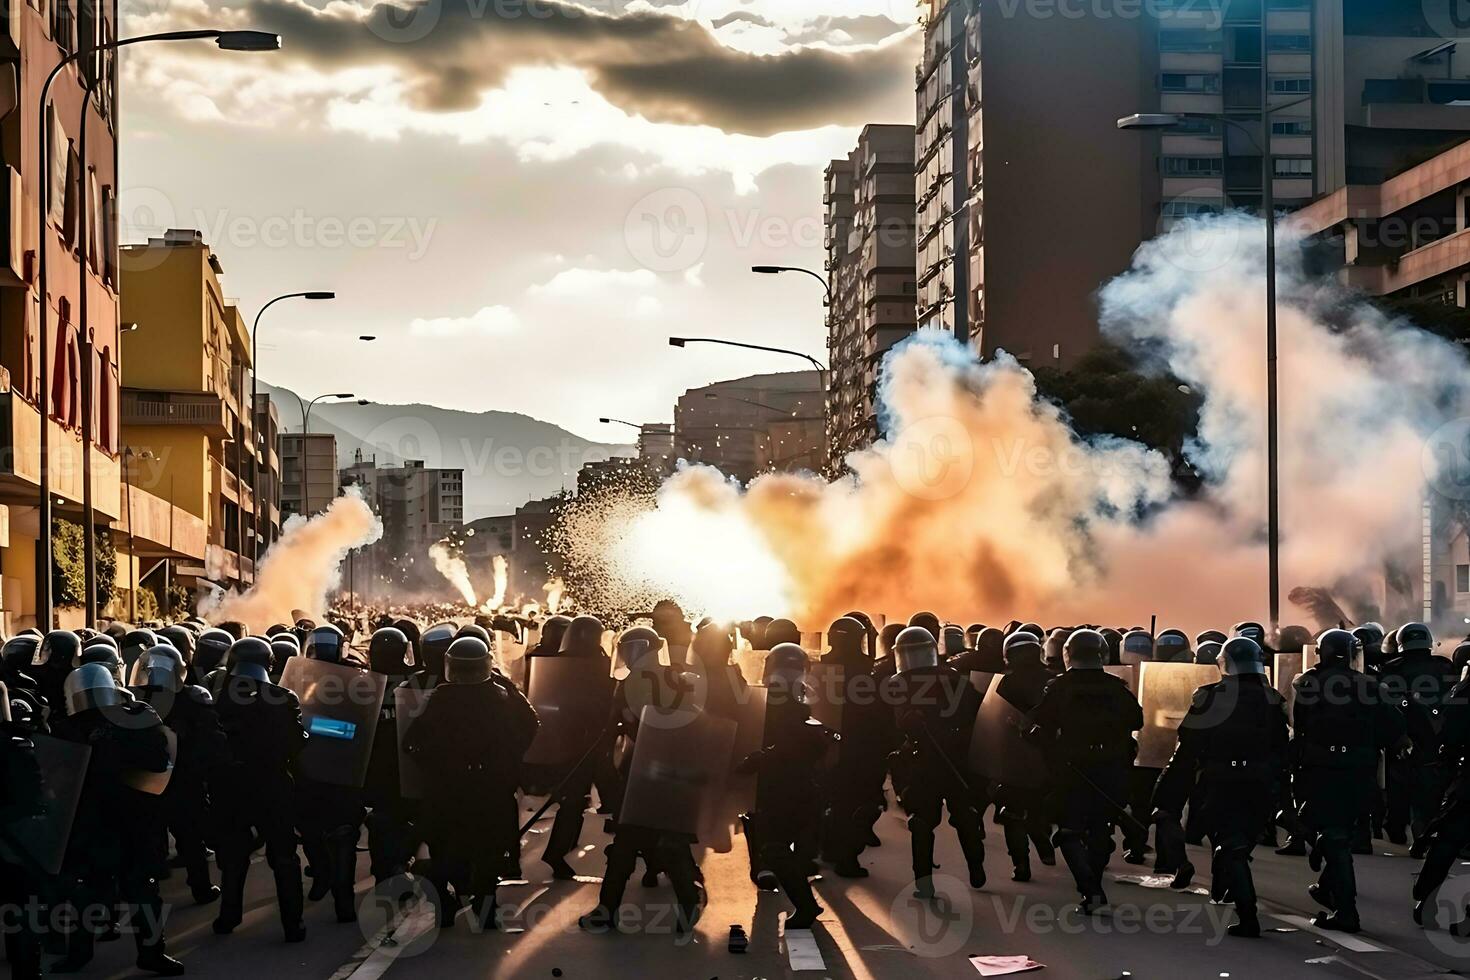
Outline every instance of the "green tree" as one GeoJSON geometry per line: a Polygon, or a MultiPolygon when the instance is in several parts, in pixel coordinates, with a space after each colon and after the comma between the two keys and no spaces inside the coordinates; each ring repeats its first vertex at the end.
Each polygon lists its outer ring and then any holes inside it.
{"type": "MultiPolygon", "coordinates": [[[[52,567],[54,603],[60,607],[79,607],[85,604],[85,552],[82,525],[58,518],[53,520],[52,537],[53,560],[52,567]]],[[[98,609],[105,608],[112,599],[117,566],[117,557],[112,543],[110,529],[100,528],[95,531],[96,549],[95,554],[98,609]]]]}

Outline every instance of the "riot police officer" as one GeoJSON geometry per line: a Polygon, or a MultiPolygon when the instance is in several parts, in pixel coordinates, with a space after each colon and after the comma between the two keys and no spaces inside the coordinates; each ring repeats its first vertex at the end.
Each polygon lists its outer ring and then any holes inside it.
{"type": "MultiPolygon", "coordinates": [[[[0,926],[4,932],[4,950],[13,980],[38,980],[41,975],[41,953],[40,938],[28,910],[39,907],[43,880],[49,877],[30,855],[20,853],[12,848],[7,836],[0,839],[0,851],[0,926]]],[[[43,779],[29,721],[35,721],[27,702],[18,698],[13,705],[5,684],[0,682],[0,830],[45,812],[43,779]],[[16,721],[17,708],[26,720],[16,721]]]]}
{"type": "Polygon", "coordinates": [[[1350,667],[1356,644],[1350,632],[1329,629],[1317,640],[1318,663],[1301,675],[1294,684],[1293,729],[1294,794],[1301,806],[1300,820],[1309,833],[1315,834],[1314,859],[1322,863],[1321,878],[1307,890],[1313,899],[1326,910],[1313,920],[1319,927],[1349,932],[1360,930],[1352,852],[1353,829],[1368,813],[1375,795],[1378,753],[1397,749],[1406,732],[1404,716],[1376,680],[1350,667]]]}
{"type": "Polygon", "coordinates": [[[434,886],[441,926],[451,926],[462,900],[468,898],[481,927],[497,928],[496,890],[513,865],[512,855],[519,847],[517,796],[521,762],[539,726],[534,710],[513,684],[492,674],[490,649],[477,637],[462,637],[454,641],[445,655],[445,678],[407,732],[403,745],[423,769],[426,793],[422,813],[423,828],[433,862],[427,876],[434,886]]]}
{"type": "Polygon", "coordinates": [[[1413,835],[1415,856],[1422,856],[1426,842],[1421,842],[1429,820],[1436,814],[1448,780],[1439,759],[1439,742],[1443,719],[1443,703],[1458,677],[1451,661],[1434,655],[1434,640],[1427,625],[1410,622],[1397,629],[1398,657],[1383,664],[1378,678],[1404,714],[1411,745],[1408,751],[1387,760],[1387,804],[1383,827],[1391,841],[1404,844],[1406,825],[1413,835]]]}
{"type": "Polygon", "coordinates": [[[255,834],[264,840],[266,861],[273,873],[279,914],[287,943],[304,940],[302,874],[297,852],[293,763],[307,739],[297,695],[269,681],[273,652],[263,639],[248,637],[234,643],[229,653],[230,669],[217,691],[216,710],[227,740],[225,760],[211,784],[211,824],[215,829],[215,850],[221,877],[221,905],[213,927],[217,934],[230,934],[242,920],[244,890],[255,834]]]}
{"type": "Polygon", "coordinates": [[[822,852],[840,878],[860,878],[869,875],[857,859],[868,844],[884,802],[883,790],[892,728],[887,709],[878,696],[872,658],[867,644],[868,632],[860,621],[847,617],[833,621],[827,633],[829,648],[820,663],[841,670],[841,736],[836,765],[828,780],[827,807],[822,852]]]}
{"type": "Polygon", "coordinates": [[[772,871],[795,910],[786,923],[788,928],[809,929],[820,913],[806,873],[816,855],[822,811],[820,794],[812,792],[813,782],[820,784],[819,768],[830,746],[836,741],[836,735],[811,718],[804,700],[803,686],[809,662],[808,654],[798,645],[783,642],[772,650],[766,662],[768,696],[762,748],[741,762],[738,771],[757,774],[757,808],[752,821],[758,828],[755,838],[760,841],[760,865],[772,871]]]}
{"type": "Polygon", "coordinates": [[[526,653],[527,657],[555,656],[560,652],[563,637],[573,621],[570,617],[563,615],[553,615],[545,620],[541,625],[538,641],[535,647],[526,653]]]}
{"type": "MultiPolygon", "coordinates": [[[[1220,682],[1198,688],[1179,729],[1179,742],[1154,794],[1156,816],[1177,828],[1186,801],[1201,808],[1204,828],[1212,847],[1212,893],[1217,902],[1227,897],[1235,904],[1238,921],[1227,929],[1230,935],[1241,937],[1261,936],[1249,857],[1263,826],[1273,813],[1286,763],[1289,737],[1284,700],[1265,676],[1264,653],[1255,641],[1243,636],[1228,640],[1217,660],[1224,676],[1220,682]]],[[[1160,830],[1160,849],[1165,848],[1165,834],[1160,830]]],[[[1176,839],[1182,852],[1182,831],[1176,839]]],[[[1184,861],[1180,871],[1193,870],[1184,861]]]]}
{"type": "Polygon", "coordinates": [[[1049,768],[1056,780],[1057,826],[1054,842],[1072,874],[1081,897],[1079,908],[1085,915],[1097,912],[1108,904],[1101,880],[1114,846],[1114,825],[1120,815],[1137,746],[1132,734],[1143,726],[1142,709],[1124,681],[1103,671],[1107,640],[1098,631],[1083,629],[1071,633],[1063,649],[1067,670],[1050,684],[1033,714],[1035,737],[1049,757],[1049,768]]]}
{"type": "MultiPolygon", "coordinates": [[[[1003,827],[1008,852],[1013,862],[1013,880],[1024,883],[1031,880],[1030,850],[1033,844],[1042,863],[1048,866],[1055,865],[1055,851],[1051,841],[1050,823],[1046,811],[1044,791],[1036,788],[996,784],[992,794],[997,807],[996,819],[1003,827]]],[[[1041,639],[1029,633],[1017,632],[1004,639],[1005,672],[993,692],[1024,714],[1029,714],[1040,704],[1046,688],[1054,678],[1043,663],[1041,639]]]]}
{"type": "MultiPolygon", "coordinates": [[[[1423,927],[1432,916],[1428,903],[1470,843],[1470,679],[1464,679],[1457,684],[1442,706],[1444,720],[1440,732],[1440,756],[1448,778],[1448,787],[1442,808],[1426,829],[1427,852],[1413,888],[1415,922],[1423,927]]],[[[1455,910],[1466,917],[1451,923],[1450,930],[1456,937],[1470,936],[1470,910],[1455,910]]]]}
{"type": "MultiPolygon", "coordinates": [[[[167,856],[162,841],[155,831],[159,816],[156,797],[135,787],[137,774],[166,774],[173,763],[167,731],[154,709],[119,687],[111,670],[100,664],[89,664],[75,668],[64,680],[65,717],[52,725],[56,736],[90,746],[91,754],[62,875],[76,885],[68,903],[75,909],[95,909],[114,894],[137,910],[133,920],[139,969],[171,977],[183,973],[183,965],[165,953],[162,906],[157,879],[167,856]]],[[[60,973],[77,972],[91,960],[96,936],[92,930],[94,916],[87,915],[66,931],[67,953],[51,970],[60,973]]]]}
{"type": "Polygon", "coordinates": [[[364,801],[371,811],[366,821],[371,870],[376,881],[383,882],[402,872],[411,858],[413,807],[401,795],[395,690],[415,673],[409,639],[398,627],[390,626],[375,630],[369,642],[368,655],[369,669],[386,677],[386,693],[376,729],[364,787],[364,801]]]}
{"type": "Polygon", "coordinates": [[[205,838],[207,823],[207,781],[224,756],[226,735],[220,725],[210,692],[201,687],[186,684],[186,668],[180,653],[169,644],[161,643],[136,657],[130,684],[139,698],[151,704],[178,739],[175,771],[161,799],[167,830],[174,838],[176,851],[185,868],[187,884],[196,903],[207,904],[218,898],[221,891],[211,882],[205,838]]]}
{"type": "Polygon", "coordinates": [[[906,627],[894,643],[897,672],[889,682],[886,696],[894,708],[895,724],[905,740],[894,757],[892,771],[896,790],[908,815],[916,897],[933,898],[934,892],[932,877],[935,834],[943,809],[948,808],[950,823],[957,833],[968,867],[971,887],[985,887],[984,836],[980,813],[984,803],[972,777],[960,767],[967,765],[969,744],[981,697],[966,677],[938,662],[937,638],[926,625],[906,627]]]}
{"type": "Polygon", "coordinates": [[[34,654],[30,674],[37,682],[38,692],[45,702],[52,717],[62,717],[66,710],[64,687],[66,679],[77,664],[81,648],[80,638],[70,631],[54,630],[44,636],[37,647],[34,654]]]}

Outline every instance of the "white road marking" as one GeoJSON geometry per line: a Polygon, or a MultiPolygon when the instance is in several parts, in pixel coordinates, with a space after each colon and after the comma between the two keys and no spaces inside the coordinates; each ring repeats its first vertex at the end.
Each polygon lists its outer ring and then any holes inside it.
{"type": "Polygon", "coordinates": [[[825,971],[826,965],[815,938],[809,929],[784,930],[784,936],[790,967],[793,972],[804,971],[825,971]]]}
{"type": "Polygon", "coordinates": [[[1267,913],[1276,918],[1328,940],[1339,946],[1352,952],[1362,953],[1383,952],[1383,948],[1350,935],[1319,928],[1312,923],[1310,919],[1301,916],[1285,914],[1267,913]]]}

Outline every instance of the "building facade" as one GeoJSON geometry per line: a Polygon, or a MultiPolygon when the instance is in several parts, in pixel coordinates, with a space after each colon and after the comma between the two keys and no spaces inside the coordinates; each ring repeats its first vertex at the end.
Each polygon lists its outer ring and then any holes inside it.
{"type": "Polygon", "coordinates": [[[110,51],[82,58],[56,76],[45,113],[39,112],[40,85],[63,57],[116,37],[116,3],[80,4],[59,0],[49,4],[12,4],[0,32],[0,98],[6,110],[0,120],[0,215],[5,216],[0,246],[0,438],[0,608],[6,633],[37,624],[38,554],[39,526],[40,438],[40,381],[43,371],[51,382],[46,410],[53,517],[81,524],[88,482],[96,526],[103,529],[120,517],[119,371],[115,63],[110,51]],[[45,297],[39,296],[39,250],[47,256],[45,297]],[[47,200],[42,201],[39,173],[48,174],[47,200]],[[41,332],[47,336],[46,364],[41,363],[41,332]]]}
{"type": "Polygon", "coordinates": [[[379,541],[359,551],[354,558],[360,591],[376,590],[378,583],[411,586],[433,582],[433,570],[427,556],[431,545],[450,536],[460,537],[463,520],[463,469],[427,468],[422,461],[410,460],[399,466],[381,467],[372,459],[365,459],[359,450],[352,464],[341,471],[341,487],[357,487],[383,523],[383,534],[379,541]]]}
{"type": "Polygon", "coordinates": [[[262,556],[271,544],[280,537],[282,519],[281,508],[281,460],[279,444],[281,432],[278,412],[273,401],[266,394],[257,394],[255,404],[254,422],[255,426],[256,474],[254,481],[259,515],[257,549],[262,556]]]}
{"type": "MultiPolygon", "coordinates": [[[[847,160],[835,161],[826,170],[824,200],[828,274],[832,293],[828,314],[829,374],[825,457],[813,468],[838,473],[847,454],[871,444],[877,437],[876,382],[883,355],[916,329],[914,127],[905,125],[870,125],[863,130],[858,144],[847,160]]],[[[762,470],[782,456],[804,457],[810,449],[801,430],[779,432],[772,444],[773,458],[762,460],[762,470]]]]}
{"type": "Polygon", "coordinates": [[[174,573],[183,581],[201,578],[222,586],[246,586],[253,580],[255,466],[248,449],[256,438],[249,389],[251,345],[247,327],[238,309],[224,297],[221,284],[222,264],[196,230],[170,230],[163,238],[122,248],[123,319],[138,326],[126,339],[128,358],[123,362],[122,439],[132,465],[129,483],[202,520],[208,532],[204,562],[180,562],[174,573]]]}
{"type": "Polygon", "coordinates": [[[281,433],[279,441],[281,468],[281,511],[283,523],[292,516],[304,514],[309,517],[323,511],[337,495],[339,488],[339,475],[335,434],[328,433],[281,433]]]}
{"type": "Polygon", "coordinates": [[[818,470],[825,461],[824,449],[815,460],[807,448],[817,441],[825,447],[825,393],[820,373],[814,370],[752,376],[687,390],[676,403],[674,429],[676,454],[680,460],[713,466],[743,484],[768,471],[818,470]],[[804,427],[800,435],[793,434],[791,426],[804,427]]]}

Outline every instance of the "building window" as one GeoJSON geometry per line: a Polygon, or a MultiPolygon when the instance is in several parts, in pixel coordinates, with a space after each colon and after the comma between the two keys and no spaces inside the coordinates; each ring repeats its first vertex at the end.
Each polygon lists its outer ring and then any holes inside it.
{"type": "Polygon", "coordinates": [[[1161,208],[1161,215],[1166,218],[1186,218],[1219,213],[1223,210],[1223,202],[1217,200],[1199,199],[1177,199],[1164,202],[1161,208]]]}
{"type": "Polygon", "coordinates": [[[1216,93],[1220,91],[1220,75],[1213,73],[1163,73],[1160,77],[1160,89],[1165,92],[1206,93],[1216,93]]]}
{"type": "Polygon", "coordinates": [[[1311,35],[1304,33],[1284,33],[1280,34],[1269,34],[1267,40],[1268,50],[1274,52],[1299,53],[1307,53],[1311,51],[1311,35]]]}
{"type": "Polygon", "coordinates": [[[1220,157],[1194,157],[1166,156],[1161,158],[1161,173],[1165,176],[1188,177],[1218,177],[1223,175],[1223,165],[1220,157]]]}
{"type": "Polygon", "coordinates": [[[1170,135],[1186,135],[1216,137],[1220,135],[1221,123],[1213,118],[1184,118],[1166,132],[1170,135]]]}
{"type": "Polygon", "coordinates": [[[1279,158],[1274,160],[1274,172],[1276,177],[1311,177],[1313,173],[1313,161],[1309,158],[1289,158],[1283,159],[1279,158]]]}
{"type": "Polygon", "coordinates": [[[1272,122],[1272,136],[1309,136],[1313,133],[1312,119],[1301,119],[1297,120],[1280,120],[1272,122]]]}
{"type": "Polygon", "coordinates": [[[1199,29],[1161,29],[1159,33],[1159,50],[1165,52],[1204,53],[1213,53],[1223,51],[1223,37],[1220,31],[1214,31],[1199,29]]]}
{"type": "Polygon", "coordinates": [[[1284,76],[1270,78],[1270,90],[1272,94],[1283,95],[1302,95],[1311,93],[1311,78],[1307,76],[1284,76]]]}
{"type": "Polygon", "coordinates": [[[1456,591],[1459,593],[1470,593],[1470,564],[1456,564],[1456,591]]]}

